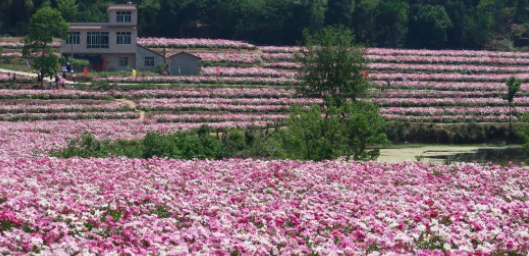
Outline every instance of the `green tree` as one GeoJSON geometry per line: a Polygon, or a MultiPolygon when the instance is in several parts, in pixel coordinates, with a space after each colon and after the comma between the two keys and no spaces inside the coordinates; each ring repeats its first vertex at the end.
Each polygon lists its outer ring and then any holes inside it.
{"type": "Polygon", "coordinates": [[[311,35],[305,32],[306,50],[300,54],[299,59],[302,63],[302,67],[299,72],[299,77],[302,82],[298,90],[309,96],[323,98],[330,97],[338,105],[349,100],[356,101],[357,98],[365,95],[372,84],[364,77],[367,61],[364,57],[363,49],[354,42],[354,36],[350,30],[342,26],[323,28],[319,34],[311,35]]]}
{"type": "Polygon", "coordinates": [[[77,3],[76,5],[76,0],[57,0],[58,8],[62,16],[66,21],[71,22],[75,21],[78,17],[79,13],[79,7],[77,3]]]}
{"type": "Polygon", "coordinates": [[[379,33],[377,41],[379,45],[394,47],[401,47],[405,41],[408,31],[408,18],[409,6],[407,2],[402,0],[389,0],[380,4],[380,15],[378,16],[377,25],[379,33]]]}
{"type": "Polygon", "coordinates": [[[372,43],[374,42],[379,32],[376,30],[377,20],[380,11],[379,7],[382,1],[380,0],[360,0],[357,5],[355,9],[355,17],[356,15],[355,24],[356,22],[355,30],[356,34],[359,38],[365,42],[372,43]]]}
{"type": "Polygon", "coordinates": [[[351,25],[353,13],[355,9],[355,0],[328,0],[328,8],[325,17],[326,21],[324,22],[328,25],[336,25],[341,24],[348,27],[351,25]]]}
{"type": "Polygon", "coordinates": [[[355,102],[353,103],[346,103],[338,107],[332,105],[326,106],[312,105],[309,110],[302,106],[294,106],[291,112],[291,116],[287,123],[288,128],[285,132],[285,148],[291,158],[319,161],[327,159],[331,159],[343,156],[359,161],[374,160],[379,156],[379,151],[376,147],[387,143],[387,138],[383,131],[385,124],[383,118],[377,114],[377,107],[371,103],[361,102],[355,102]]]}
{"type": "Polygon", "coordinates": [[[413,14],[410,20],[410,31],[412,32],[408,38],[409,44],[411,46],[419,48],[442,48],[448,39],[447,34],[448,30],[452,28],[453,24],[444,7],[440,5],[418,4],[413,7],[413,14]]]}
{"type": "Polygon", "coordinates": [[[514,98],[520,89],[521,85],[523,81],[514,77],[510,77],[507,81],[506,85],[507,85],[508,89],[507,93],[505,96],[506,100],[509,102],[510,113],[509,114],[509,130],[512,131],[512,112],[514,112],[515,111],[514,106],[514,98]]]}
{"type": "Polygon", "coordinates": [[[486,45],[491,42],[494,36],[495,18],[495,12],[494,14],[495,6],[495,0],[481,0],[477,6],[473,22],[469,24],[470,31],[470,39],[476,46],[481,47],[486,45]]]}
{"type": "Polygon", "coordinates": [[[516,22],[521,23],[527,22],[527,0],[518,0],[516,8],[516,12],[515,17],[516,22]]]}
{"type": "Polygon", "coordinates": [[[49,6],[44,6],[33,15],[30,20],[29,33],[23,40],[25,44],[23,51],[25,57],[32,60],[33,68],[38,71],[42,87],[43,85],[43,77],[52,76],[58,71],[59,62],[59,58],[53,51],[52,45],[54,37],[63,38],[63,39],[67,37],[68,29],[68,25],[62,17],[59,11],[54,9],[49,6]]]}

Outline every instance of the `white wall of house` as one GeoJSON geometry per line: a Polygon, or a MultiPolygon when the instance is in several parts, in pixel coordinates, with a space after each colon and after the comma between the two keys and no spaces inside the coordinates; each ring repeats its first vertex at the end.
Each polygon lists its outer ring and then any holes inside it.
{"type": "Polygon", "coordinates": [[[138,24],[138,19],[137,10],[122,10],[125,11],[131,11],[132,16],[131,17],[131,22],[129,23],[121,22],[117,22],[117,11],[109,11],[109,24],[116,25],[123,25],[138,24]]]}
{"type": "Polygon", "coordinates": [[[108,71],[130,71],[132,68],[136,68],[136,55],[134,54],[106,54],[102,56],[105,58],[106,62],[105,69],[108,71]],[[120,58],[128,58],[128,66],[121,66],[120,63],[120,58]]]}
{"type": "Polygon", "coordinates": [[[137,47],[136,62],[136,68],[139,70],[156,71],[158,66],[163,66],[163,59],[162,55],[152,51],[140,46],[137,47]],[[154,60],[154,65],[152,66],[146,66],[146,58],[153,58],[154,60]]]}
{"type": "Polygon", "coordinates": [[[111,27],[113,28],[78,30],[80,29],[71,29],[70,32],[80,32],[80,40],[79,44],[66,44],[65,40],[62,41],[61,46],[61,53],[66,55],[70,54],[73,49],[74,54],[87,53],[136,53],[137,49],[137,33],[136,29],[127,28],[111,27]],[[87,48],[87,32],[109,32],[109,48],[98,48],[94,49],[90,48],[87,48]],[[117,32],[131,32],[131,44],[117,44],[117,32]]]}

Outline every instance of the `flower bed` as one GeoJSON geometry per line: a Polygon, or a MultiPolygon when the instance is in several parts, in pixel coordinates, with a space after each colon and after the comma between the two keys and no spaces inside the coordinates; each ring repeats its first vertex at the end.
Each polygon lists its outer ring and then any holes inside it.
{"type": "Polygon", "coordinates": [[[471,164],[456,164],[447,166],[412,163],[397,164],[365,163],[271,161],[267,162],[254,160],[205,161],[104,159],[8,158],[0,157],[0,178],[3,190],[0,205],[0,220],[3,225],[0,253],[27,252],[33,250],[44,255],[98,254],[167,255],[310,255],[496,255],[502,253],[524,255],[529,249],[527,188],[529,184],[528,169],[519,167],[479,166],[471,164]]]}
{"type": "Polygon", "coordinates": [[[114,102],[110,103],[104,103],[95,105],[87,104],[53,104],[55,103],[38,105],[30,104],[16,104],[12,103],[6,104],[0,104],[0,113],[44,113],[67,112],[107,112],[122,111],[122,112],[131,110],[128,106],[122,103],[118,102],[114,102]]]}
{"type": "Polygon", "coordinates": [[[138,38],[138,44],[149,48],[208,48],[223,48],[246,49],[255,49],[255,46],[244,42],[238,41],[227,40],[219,39],[180,39],[158,38],[138,38]]]}
{"type": "Polygon", "coordinates": [[[102,80],[111,82],[128,83],[177,83],[200,84],[241,84],[270,85],[290,85],[298,82],[296,79],[283,77],[227,77],[205,76],[191,76],[187,77],[181,76],[155,76],[151,77],[115,77],[99,78],[96,80],[102,80]]]}
{"type": "Polygon", "coordinates": [[[520,120],[517,116],[501,115],[466,115],[462,114],[454,115],[444,115],[435,116],[437,115],[425,116],[406,115],[394,114],[381,114],[382,117],[389,120],[405,120],[414,122],[439,123],[451,123],[474,122],[507,122],[511,120],[515,122],[520,120]]]}
{"type": "Polygon", "coordinates": [[[285,119],[289,117],[289,114],[248,114],[238,113],[216,114],[205,114],[197,113],[195,114],[168,114],[156,115],[151,118],[160,122],[213,122],[236,121],[277,121],[285,119]]]}
{"type": "Polygon", "coordinates": [[[71,120],[94,119],[138,119],[138,114],[131,112],[93,112],[89,113],[69,112],[52,112],[50,113],[30,113],[8,114],[0,114],[0,121],[22,121],[45,120],[59,120],[64,119],[71,120]]]}
{"type": "Polygon", "coordinates": [[[297,72],[266,68],[259,68],[255,67],[245,68],[223,67],[203,67],[202,70],[202,74],[206,76],[219,76],[242,77],[249,77],[247,76],[254,77],[252,76],[259,77],[276,77],[291,78],[296,76],[297,72]]]}

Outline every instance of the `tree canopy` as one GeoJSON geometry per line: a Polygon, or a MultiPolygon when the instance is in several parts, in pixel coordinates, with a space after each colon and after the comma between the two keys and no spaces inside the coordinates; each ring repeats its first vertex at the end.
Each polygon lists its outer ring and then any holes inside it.
{"type": "MultiPolygon", "coordinates": [[[[529,37],[529,19],[527,11],[527,0],[335,0],[145,0],[135,0],[139,8],[139,26],[140,36],[148,36],[178,38],[198,37],[242,40],[257,44],[292,45],[300,43],[304,37],[301,32],[305,29],[314,32],[326,26],[340,24],[353,30],[358,42],[368,45],[381,47],[479,49],[518,46],[515,39],[529,37]]],[[[29,30],[29,19],[44,3],[49,1],[52,7],[59,10],[67,22],[101,22],[107,19],[106,7],[112,3],[125,4],[127,0],[0,0],[0,34],[25,35],[29,30]]]]}
{"type": "Polygon", "coordinates": [[[39,77],[41,81],[45,77],[54,75],[58,69],[58,56],[56,56],[52,48],[53,37],[66,38],[68,30],[68,25],[62,17],[59,11],[46,5],[41,8],[31,17],[29,25],[29,32],[24,38],[25,45],[22,53],[28,58],[32,60],[32,67],[39,72],[39,77]]]}

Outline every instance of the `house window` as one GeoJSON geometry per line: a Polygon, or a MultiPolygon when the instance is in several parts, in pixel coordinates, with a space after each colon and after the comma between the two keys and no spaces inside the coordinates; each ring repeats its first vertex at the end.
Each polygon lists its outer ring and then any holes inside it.
{"type": "Polygon", "coordinates": [[[131,32],[118,32],[117,31],[116,36],[117,34],[116,43],[121,45],[126,44],[131,44],[131,32]]]}
{"type": "Polygon", "coordinates": [[[129,58],[127,57],[120,57],[119,60],[119,66],[122,67],[127,67],[129,64],[129,58]]]}
{"type": "Polygon", "coordinates": [[[130,11],[118,11],[117,14],[116,18],[118,23],[129,23],[131,22],[131,18],[132,14],[130,11]]]}
{"type": "Polygon", "coordinates": [[[87,48],[90,49],[97,49],[101,48],[104,49],[108,49],[109,47],[109,32],[87,32],[87,48]]]}
{"type": "Polygon", "coordinates": [[[145,67],[154,67],[154,57],[145,57],[145,67]]]}
{"type": "Polygon", "coordinates": [[[66,40],[66,44],[80,44],[80,32],[70,32],[69,35],[68,39],[66,40]]]}

